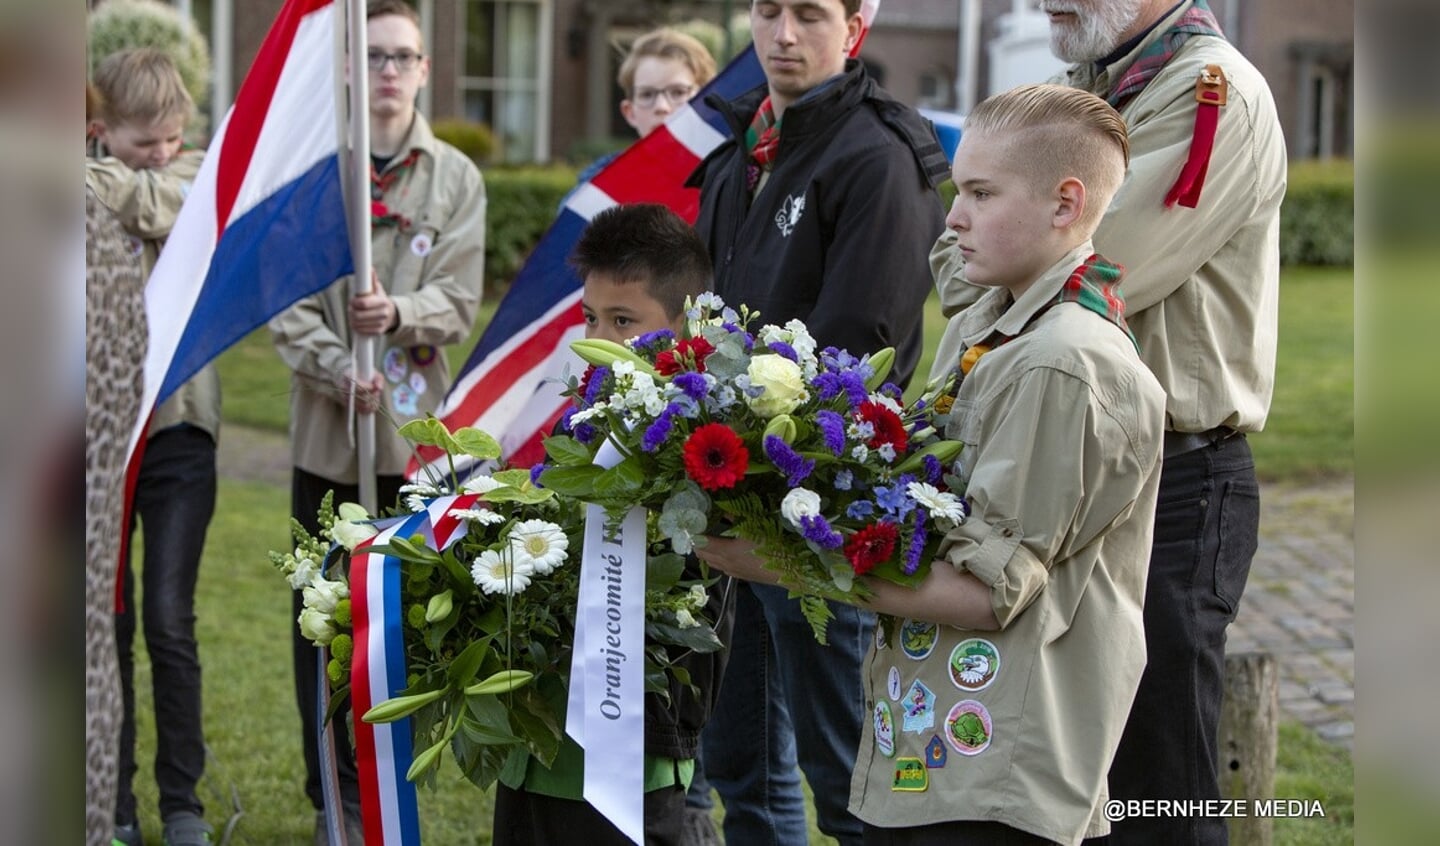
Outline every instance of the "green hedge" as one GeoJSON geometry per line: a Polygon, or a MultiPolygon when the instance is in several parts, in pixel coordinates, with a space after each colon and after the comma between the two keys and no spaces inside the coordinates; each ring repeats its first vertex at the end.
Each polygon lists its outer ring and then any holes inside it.
{"type": "Polygon", "coordinates": [[[485,272],[487,297],[502,295],[519,271],[523,263],[555,218],[562,198],[575,186],[576,169],[566,166],[551,167],[489,168],[483,170],[488,197],[485,272]]]}
{"type": "Polygon", "coordinates": [[[1347,160],[1297,162],[1291,166],[1286,196],[1281,207],[1280,236],[1281,263],[1285,265],[1352,265],[1354,257],[1354,165],[1347,160]]]}

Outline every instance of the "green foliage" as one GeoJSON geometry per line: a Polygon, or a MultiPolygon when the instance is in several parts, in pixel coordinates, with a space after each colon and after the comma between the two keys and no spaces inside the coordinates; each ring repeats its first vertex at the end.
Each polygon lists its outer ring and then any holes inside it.
{"type": "Polygon", "coordinates": [[[191,20],[183,15],[173,6],[153,0],[108,0],[90,13],[88,26],[89,64],[91,73],[104,58],[121,50],[148,46],[167,52],[175,63],[187,90],[197,105],[207,99],[211,67],[207,42],[191,20]]]}
{"type": "Polygon", "coordinates": [[[504,292],[556,216],[562,199],[575,185],[576,171],[571,167],[553,166],[547,167],[495,168],[486,170],[484,174],[488,198],[485,271],[487,292],[491,297],[504,292]]]}
{"type": "Polygon", "coordinates": [[[1291,165],[1286,195],[1281,208],[1280,248],[1282,265],[1351,265],[1354,259],[1354,165],[1347,160],[1301,162],[1291,165]]]}
{"type": "Polygon", "coordinates": [[[495,136],[490,127],[483,123],[457,118],[450,118],[432,122],[432,130],[437,138],[455,147],[478,165],[483,165],[492,160],[497,147],[495,136]]]}
{"type": "Polygon", "coordinates": [[[1325,812],[1324,818],[1276,819],[1273,840],[1277,846],[1337,846],[1354,843],[1354,771],[1352,759],[1342,750],[1324,742],[1312,731],[1299,723],[1287,722],[1280,725],[1276,766],[1275,799],[1319,800],[1325,812]]]}

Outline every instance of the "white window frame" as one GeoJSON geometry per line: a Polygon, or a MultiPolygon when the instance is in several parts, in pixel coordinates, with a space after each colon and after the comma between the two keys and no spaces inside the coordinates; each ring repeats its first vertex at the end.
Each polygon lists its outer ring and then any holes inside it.
{"type": "MultiPolygon", "coordinates": [[[[513,91],[535,93],[535,138],[530,158],[536,162],[548,162],[550,158],[551,106],[554,0],[462,0],[460,15],[461,22],[456,31],[457,83],[462,109],[465,97],[472,91],[508,92],[513,91]],[[538,6],[538,43],[536,52],[537,74],[533,82],[505,77],[482,77],[465,75],[463,71],[466,58],[465,43],[467,35],[468,6],[473,3],[528,5],[538,6]]],[[[500,127],[492,127],[498,138],[501,134],[500,127]]]]}

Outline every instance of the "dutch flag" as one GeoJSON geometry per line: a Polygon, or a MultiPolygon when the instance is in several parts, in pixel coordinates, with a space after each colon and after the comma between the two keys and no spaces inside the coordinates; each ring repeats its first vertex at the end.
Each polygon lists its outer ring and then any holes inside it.
{"type": "MultiPolygon", "coordinates": [[[[150,332],[142,409],[153,409],[219,353],[293,303],[324,288],[354,270],[342,196],[337,116],[336,27],[341,8],[331,0],[287,0],[261,47],[229,113],[221,123],[146,287],[146,309],[150,332]]],[[[132,453],[141,436],[147,415],[142,415],[130,442],[132,453]]]]}

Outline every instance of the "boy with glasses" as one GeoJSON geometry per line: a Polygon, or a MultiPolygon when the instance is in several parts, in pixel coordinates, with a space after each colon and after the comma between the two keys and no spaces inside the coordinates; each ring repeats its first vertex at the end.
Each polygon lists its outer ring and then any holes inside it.
{"type": "MultiPolygon", "coordinates": [[[[461,341],[470,333],[482,295],[486,195],[480,171],[464,154],[435,138],[426,119],[415,110],[415,97],[430,75],[416,10],[401,0],[372,0],[367,9],[372,221],[372,290],[352,298],[348,275],[271,320],[270,327],[278,353],[291,369],[292,516],[312,534],[318,533],[316,515],[322,496],[333,488],[337,501],[358,500],[358,464],[351,432],[352,408],[377,415],[375,464],[378,502],[382,508],[396,501],[411,447],[395,431],[401,424],[434,411],[448,388],[451,373],[441,347],[461,341]],[[355,380],[351,350],[355,335],[376,336],[375,376],[366,384],[355,380]]],[[[318,651],[292,627],[296,692],[301,713],[308,795],[317,811],[323,807],[317,737],[318,651]]],[[[334,733],[338,776],[349,843],[360,843],[359,787],[349,732],[341,724],[334,733]]],[[[329,842],[323,813],[317,815],[315,843],[329,842]]],[[[298,617],[303,599],[296,590],[292,605],[298,617]]]]}

